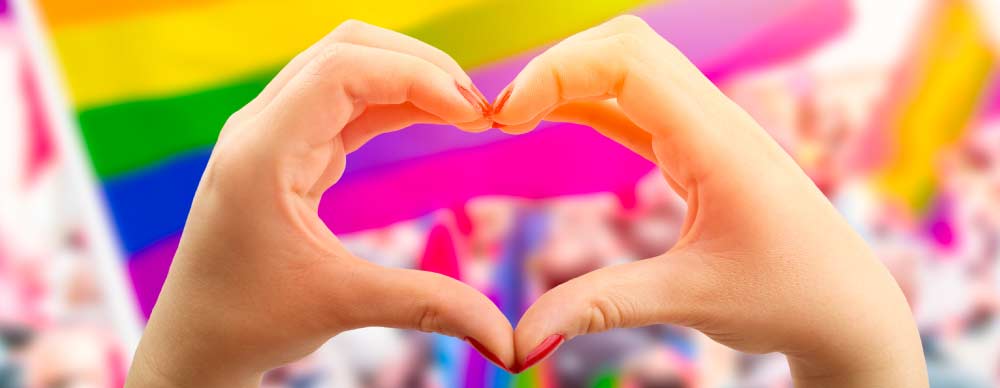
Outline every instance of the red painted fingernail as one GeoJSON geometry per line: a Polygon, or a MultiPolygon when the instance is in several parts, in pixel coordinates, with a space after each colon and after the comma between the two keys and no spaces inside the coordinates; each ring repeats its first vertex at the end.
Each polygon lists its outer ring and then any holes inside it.
{"type": "Polygon", "coordinates": [[[548,337],[544,340],[531,352],[527,355],[522,366],[516,367],[515,373],[519,373],[530,368],[547,357],[564,342],[565,338],[562,334],[555,334],[548,337]]]}
{"type": "Polygon", "coordinates": [[[472,86],[473,91],[476,95],[481,103],[489,109],[490,105],[487,99],[483,93],[475,86],[475,84],[470,85],[472,86]]]}
{"type": "Polygon", "coordinates": [[[512,93],[513,88],[512,84],[505,89],[497,99],[493,106],[493,114],[497,113],[502,110],[503,107],[510,97],[512,93]]]}
{"type": "Polygon", "coordinates": [[[469,337],[465,337],[464,340],[472,346],[481,354],[489,360],[498,366],[506,370],[507,368],[505,364],[494,354],[479,342],[473,338],[469,337]]]}
{"type": "Polygon", "coordinates": [[[490,108],[484,97],[482,97],[481,93],[474,92],[467,87],[461,84],[456,79],[455,84],[463,96],[471,105],[479,110],[484,117],[490,115],[490,108]]]}

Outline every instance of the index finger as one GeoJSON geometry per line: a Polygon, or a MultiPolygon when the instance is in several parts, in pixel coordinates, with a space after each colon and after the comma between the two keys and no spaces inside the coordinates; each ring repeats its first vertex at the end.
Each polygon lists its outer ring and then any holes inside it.
{"type": "Polygon", "coordinates": [[[393,51],[414,56],[432,63],[452,76],[458,82],[477,95],[483,105],[488,104],[486,99],[476,87],[469,76],[451,56],[437,48],[417,39],[401,33],[352,19],[343,22],[328,34],[292,59],[251,103],[252,108],[260,109],[274,99],[284,86],[304,67],[315,59],[319,53],[338,43],[345,43],[393,51]]]}
{"type": "Polygon", "coordinates": [[[379,105],[395,105],[410,103],[418,109],[450,123],[467,123],[483,118],[486,113],[483,107],[470,99],[459,83],[448,73],[424,59],[393,51],[351,44],[339,43],[328,48],[300,70],[265,109],[265,113],[279,124],[275,128],[281,132],[274,140],[276,145],[291,139],[301,138],[311,145],[322,143],[340,134],[345,125],[370,106],[379,105]]]}
{"type": "Polygon", "coordinates": [[[661,39],[654,41],[646,34],[622,33],[594,40],[580,39],[555,46],[530,62],[509,87],[507,95],[502,95],[494,111],[493,120],[514,132],[532,128],[546,115],[563,104],[616,98],[623,113],[639,128],[651,135],[653,152],[660,166],[683,187],[690,188],[697,180],[716,170],[743,171],[754,166],[740,158],[755,153],[748,150],[773,151],[776,146],[762,130],[747,129],[757,125],[701,74],[692,75],[693,65],[677,50],[661,39]]]}

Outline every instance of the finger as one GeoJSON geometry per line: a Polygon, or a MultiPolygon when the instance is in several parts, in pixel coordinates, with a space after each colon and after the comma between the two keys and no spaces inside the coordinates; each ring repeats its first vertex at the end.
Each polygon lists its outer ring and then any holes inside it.
{"type": "MultiPolygon", "coordinates": [[[[609,99],[600,101],[565,103],[554,110],[546,119],[552,121],[576,122],[593,127],[651,161],[656,162],[650,145],[652,138],[647,132],[637,126],[621,110],[616,101],[609,99]]],[[[632,15],[620,15],[606,22],[576,34],[564,40],[561,44],[579,43],[604,39],[627,34],[639,36],[651,40],[663,40],[643,19],[632,15]]],[[[614,94],[613,90],[607,94],[614,94]]]]}
{"type": "Polygon", "coordinates": [[[596,40],[622,34],[636,34],[645,35],[649,38],[651,33],[655,37],[659,37],[653,29],[641,18],[633,15],[626,14],[617,16],[605,22],[575,34],[561,42],[566,43],[580,42],[596,40]]]}
{"type": "Polygon", "coordinates": [[[374,267],[359,276],[357,284],[364,284],[358,288],[364,296],[365,306],[354,314],[352,324],[356,327],[378,326],[411,329],[447,335],[465,340],[475,347],[488,359],[506,369],[513,365],[514,353],[511,339],[513,330],[509,322],[496,305],[484,295],[470,286],[449,277],[435,273],[422,271],[374,267]]]}
{"type": "Polygon", "coordinates": [[[295,55],[268,83],[260,93],[243,108],[234,115],[256,114],[272,101],[281,89],[287,84],[289,80],[301,70],[303,66],[311,61],[319,51],[329,43],[329,34],[322,39],[311,45],[304,50],[295,55]]]}
{"type": "Polygon", "coordinates": [[[489,103],[460,65],[449,55],[443,51],[422,41],[404,34],[355,20],[348,20],[340,25],[331,35],[334,42],[349,43],[368,47],[379,48],[411,55],[425,60],[437,66],[451,75],[461,85],[472,93],[483,112],[489,112],[489,103]]]}
{"type": "Polygon", "coordinates": [[[443,120],[420,109],[409,103],[395,105],[375,105],[367,107],[363,113],[344,127],[341,134],[347,154],[354,151],[379,134],[401,129],[418,122],[435,124],[444,122],[443,120]]]}
{"type": "Polygon", "coordinates": [[[348,43],[357,45],[394,51],[415,56],[434,64],[451,75],[461,84],[465,86],[475,93],[482,104],[488,105],[486,99],[474,84],[469,76],[454,59],[439,49],[419,40],[395,31],[386,29],[355,20],[347,20],[317,42],[293,58],[271,81],[250,105],[263,106],[270,102],[292,77],[296,74],[320,52],[325,48],[336,43],[348,43]]]}
{"type": "Polygon", "coordinates": [[[546,116],[545,120],[561,122],[569,122],[588,126],[626,147],[650,161],[656,161],[652,148],[652,137],[649,133],[635,125],[621,110],[613,100],[604,100],[600,101],[583,101],[570,103],[559,106],[546,116]]]}
{"type": "Polygon", "coordinates": [[[514,340],[517,357],[514,371],[519,372],[531,367],[552,353],[559,344],[580,335],[601,332],[617,328],[627,328],[668,323],[688,326],[697,325],[710,307],[713,280],[709,278],[712,271],[706,268],[695,254],[672,252],[660,257],[600,269],[569,281],[543,294],[523,315],[514,333],[514,340]]]}
{"type": "MultiPolygon", "coordinates": [[[[547,115],[546,120],[573,122],[593,127],[603,134],[653,162],[657,162],[652,149],[652,136],[636,125],[622,112],[616,101],[605,100],[598,102],[582,102],[564,103],[547,115]]],[[[661,39],[654,30],[640,18],[632,15],[620,15],[609,21],[576,34],[564,40],[563,44],[598,40],[622,34],[635,34],[652,40],[661,39]]],[[[665,170],[661,170],[669,185],[683,198],[687,198],[687,190],[681,185],[665,170]]],[[[521,131],[531,130],[525,126],[512,126],[521,131]]]]}
{"type": "MultiPolygon", "coordinates": [[[[633,122],[613,100],[583,101],[567,103],[559,106],[544,118],[550,121],[575,123],[591,127],[599,132],[652,162],[657,162],[652,146],[652,136],[633,122]]],[[[687,190],[678,183],[664,170],[663,176],[671,187],[683,198],[687,198],[687,190]]]]}
{"type": "Polygon", "coordinates": [[[609,38],[619,39],[628,38],[636,38],[645,42],[650,48],[655,49],[665,61],[666,67],[681,75],[673,80],[680,83],[683,88],[690,90],[701,90],[720,98],[722,94],[706,76],[675,47],[661,36],[641,18],[633,15],[620,15],[604,23],[579,33],[565,40],[564,42],[575,42],[594,41],[609,38]]]}
{"type": "Polygon", "coordinates": [[[527,133],[532,131],[555,109],[553,108],[540,113],[534,118],[525,123],[512,125],[503,124],[493,121],[493,125],[502,132],[513,135],[517,135],[527,133]]]}
{"type": "Polygon", "coordinates": [[[321,144],[340,134],[341,129],[371,105],[399,105],[407,102],[420,110],[450,123],[467,123],[482,119],[487,115],[474,99],[451,75],[428,61],[409,55],[382,49],[343,43],[337,43],[326,48],[296,75],[266,109],[264,113],[271,112],[271,119],[277,121],[278,132],[268,140],[279,143],[291,140],[303,140],[310,144],[321,144]]]}
{"type": "Polygon", "coordinates": [[[594,44],[587,42],[574,44],[560,44],[531,60],[510,85],[501,92],[494,105],[493,120],[509,132],[515,129],[534,128],[547,114],[563,103],[578,100],[603,100],[610,96],[611,83],[627,72],[619,68],[619,61],[608,61],[602,54],[590,49],[594,44]],[[572,60],[586,61],[584,66],[564,66],[563,63],[572,60]]]}
{"type": "MultiPolygon", "coordinates": [[[[647,38],[660,38],[641,18],[630,15],[621,15],[601,24],[576,34],[564,40],[554,47],[551,51],[567,46],[571,46],[624,34],[630,34],[643,36],[647,38]]],[[[534,128],[533,123],[537,124],[540,114],[536,113],[533,119],[520,123],[509,124],[505,119],[502,123],[507,123],[501,129],[507,132],[525,132],[534,128]]],[[[518,83],[516,80],[503,90],[497,100],[495,111],[500,112],[509,98],[514,85],[518,83]]],[[[544,63],[545,59],[541,57],[556,55],[555,53],[546,52],[527,66],[522,74],[528,72],[529,68],[545,69],[544,63]]],[[[553,84],[558,89],[562,88],[563,84],[557,74],[553,74],[553,84]]],[[[553,104],[546,110],[553,110],[552,106],[562,103],[562,101],[549,101],[553,104]]],[[[545,107],[539,106],[540,111],[545,107]]],[[[615,53],[608,53],[609,57],[615,53]]],[[[538,93],[532,89],[531,93],[538,93]]],[[[573,82],[578,81],[573,78],[573,82]]]]}
{"type": "MultiPolygon", "coordinates": [[[[402,129],[417,123],[438,124],[448,124],[445,120],[430,114],[418,108],[411,103],[406,103],[397,105],[376,105],[367,107],[363,113],[345,126],[341,133],[345,149],[348,153],[353,152],[378,135],[402,129]]],[[[468,123],[456,123],[452,124],[464,130],[477,132],[489,129],[492,121],[485,118],[468,123]]]]}
{"type": "Polygon", "coordinates": [[[346,168],[346,156],[347,152],[341,136],[337,136],[332,139],[331,143],[333,150],[329,153],[328,158],[325,162],[325,167],[322,173],[316,178],[307,194],[308,198],[312,199],[314,203],[318,205],[320,199],[327,189],[335,183],[340,180],[346,168]]]}
{"type": "MultiPolygon", "coordinates": [[[[564,103],[547,115],[546,120],[572,122],[589,126],[651,161],[657,162],[652,149],[652,137],[625,115],[615,101],[603,100],[605,101],[564,103]]],[[[653,40],[661,38],[641,18],[631,15],[622,15],[565,39],[562,43],[570,43],[592,41],[624,34],[634,34],[653,40]]],[[[687,198],[687,190],[663,169],[663,176],[671,187],[683,198],[687,198]]],[[[531,129],[524,126],[512,126],[523,132],[531,129]]]]}
{"type": "Polygon", "coordinates": [[[550,111],[563,104],[576,101],[590,101],[616,98],[624,114],[638,127],[651,134],[658,162],[666,172],[685,188],[693,187],[696,180],[718,169],[745,168],[748,164],[734,157],[760,147],[767,134],[725,133],[728,128],[753,126],[752,120],[746,117],[747,123],[730,120],[744,116],[734,104],[723,96],[717,97],[718,89],[699,74],[703,81],[691,80],[687,70],[679,70],[687,60],[677,52],[645,43],[643,39],[631,34],[618,34],[610,37],[556,46],[533,60],[508,88],[509,97],[500,96],[493,120],[502,125],[515,126],[519,125],[534,126],[540,113],[550,111]],[[654,56],[648,51],[660,51],[654,56]]]}
{"type": "Polygon", "coordinates": [[[407,54],[423,59],[437,66],[451,75],[463,85],[474,88],[471,78],[453,58],[443,51],[422,41],[404,34],[355,20],[348,20],[341,24],[335,31],[331,33],[333,41],[389,50],[407,54]]]}

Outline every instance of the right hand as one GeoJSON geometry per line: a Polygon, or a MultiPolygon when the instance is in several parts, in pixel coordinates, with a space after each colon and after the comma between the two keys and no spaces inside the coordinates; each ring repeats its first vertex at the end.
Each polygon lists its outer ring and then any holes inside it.
{"type": "MultiPolygon", "coordinates": [[[[475,92],[470,80],[455,61],[439,50],[410,37],[358,22],[347,22],[291,61],[253,101],[231,117],[224,127],[196,193],[176,256],[144,333],[128,377],[127,387],[258,387],[263,372],[305,356],[342,331],[371,326],[395,327],[440,333],[466,339],[502,367],[513,359],[510,322],[486,296],[467,284],[443,275],[422,271],[381,267],[352,255],[316,214],[322,194],[345,173],[346,155],[374,136],[419,122],[448,123],[469,130],[489,129],[488,103],[475,92]]],[[[357,203],[352,205],[378,210],[378,203],[357,203]]]]}
{"type": "Polygon", "coordinates": [[[796,383],[814,386],[928,386],[919,336],[905,299],[890,274],[796,164],[754,120],[716,88],[690,61],[637,17],[625,16],[570,37],[533,60],[497,99],[493,120],[504,130],[516,134],[533,129],[541,119],[587,124],[659,165],[665,179],[689,206],[678,244],[658,257],[594,271],[550,290],[528,309],[515,330],[516,369],[523,369],[545,357],[564,339],[614,328],[670,323],[692,327],[735,349],[752,353],[781,352],[788,356],[796,383]]]}

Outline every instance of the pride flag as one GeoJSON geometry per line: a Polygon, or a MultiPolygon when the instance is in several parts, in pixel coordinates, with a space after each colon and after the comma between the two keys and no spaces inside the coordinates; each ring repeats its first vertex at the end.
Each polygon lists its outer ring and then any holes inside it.
{"type": "Polygon", "coordinates": [[[972,125],[979,114],[986,115],[997,102],[989,93],[991,79],[995,77],[997,61],[990,48],[982,21],[969,1],[946,1],[935,4],[918,41],[922,44],[913,48],[893,85],[893,93],[887,96],[888,106],[881,112],[884,119],[876,123],[876,128],[891,139],[891,154],[880,172],[878,183],[886,195],[918,214],[928,212],[937,187],[936,166],[938,155],[959,140],[972,125]]]}
{"type": "MultiPolygon", "coordinates": [[[[67,88],[66,93],[115,227],[142,311],[150,313],[172,257],[196,187],[216,137],[226,118],[256,95],[270,79],[291,57],[350,17],[411,35],[452,54],[487,95],[495,95],[537,53],[560,39],[626,12],[641,16],[686,53],[709,75],[718,80],[736,72],[796,56],[832,36],[848,22],[849,9],[843,0],[779,0],[744,2],[721,0],[658,2],[631,0],[584,2],[566,0],[515,2],[489,0],[449,0],[430,2],[375,0],[360,2],[293,0],[181,0],[146,2],[123,0],[40,0],[37,7],[67,88]]],[[[443,126],[421,125],[378,137],[349,157],[345,177],[324,196],[319,213],[334,233],[354,232],[417,217],[441,208],[460,208],[470,198],[486,194],[539,198],[603,191],[630,193],[637,179],[652,169],[650,163],[588,129],[572,125],[546,124],[531,134],[513,137],[494,131],[474,135],[443,126]]]]}

